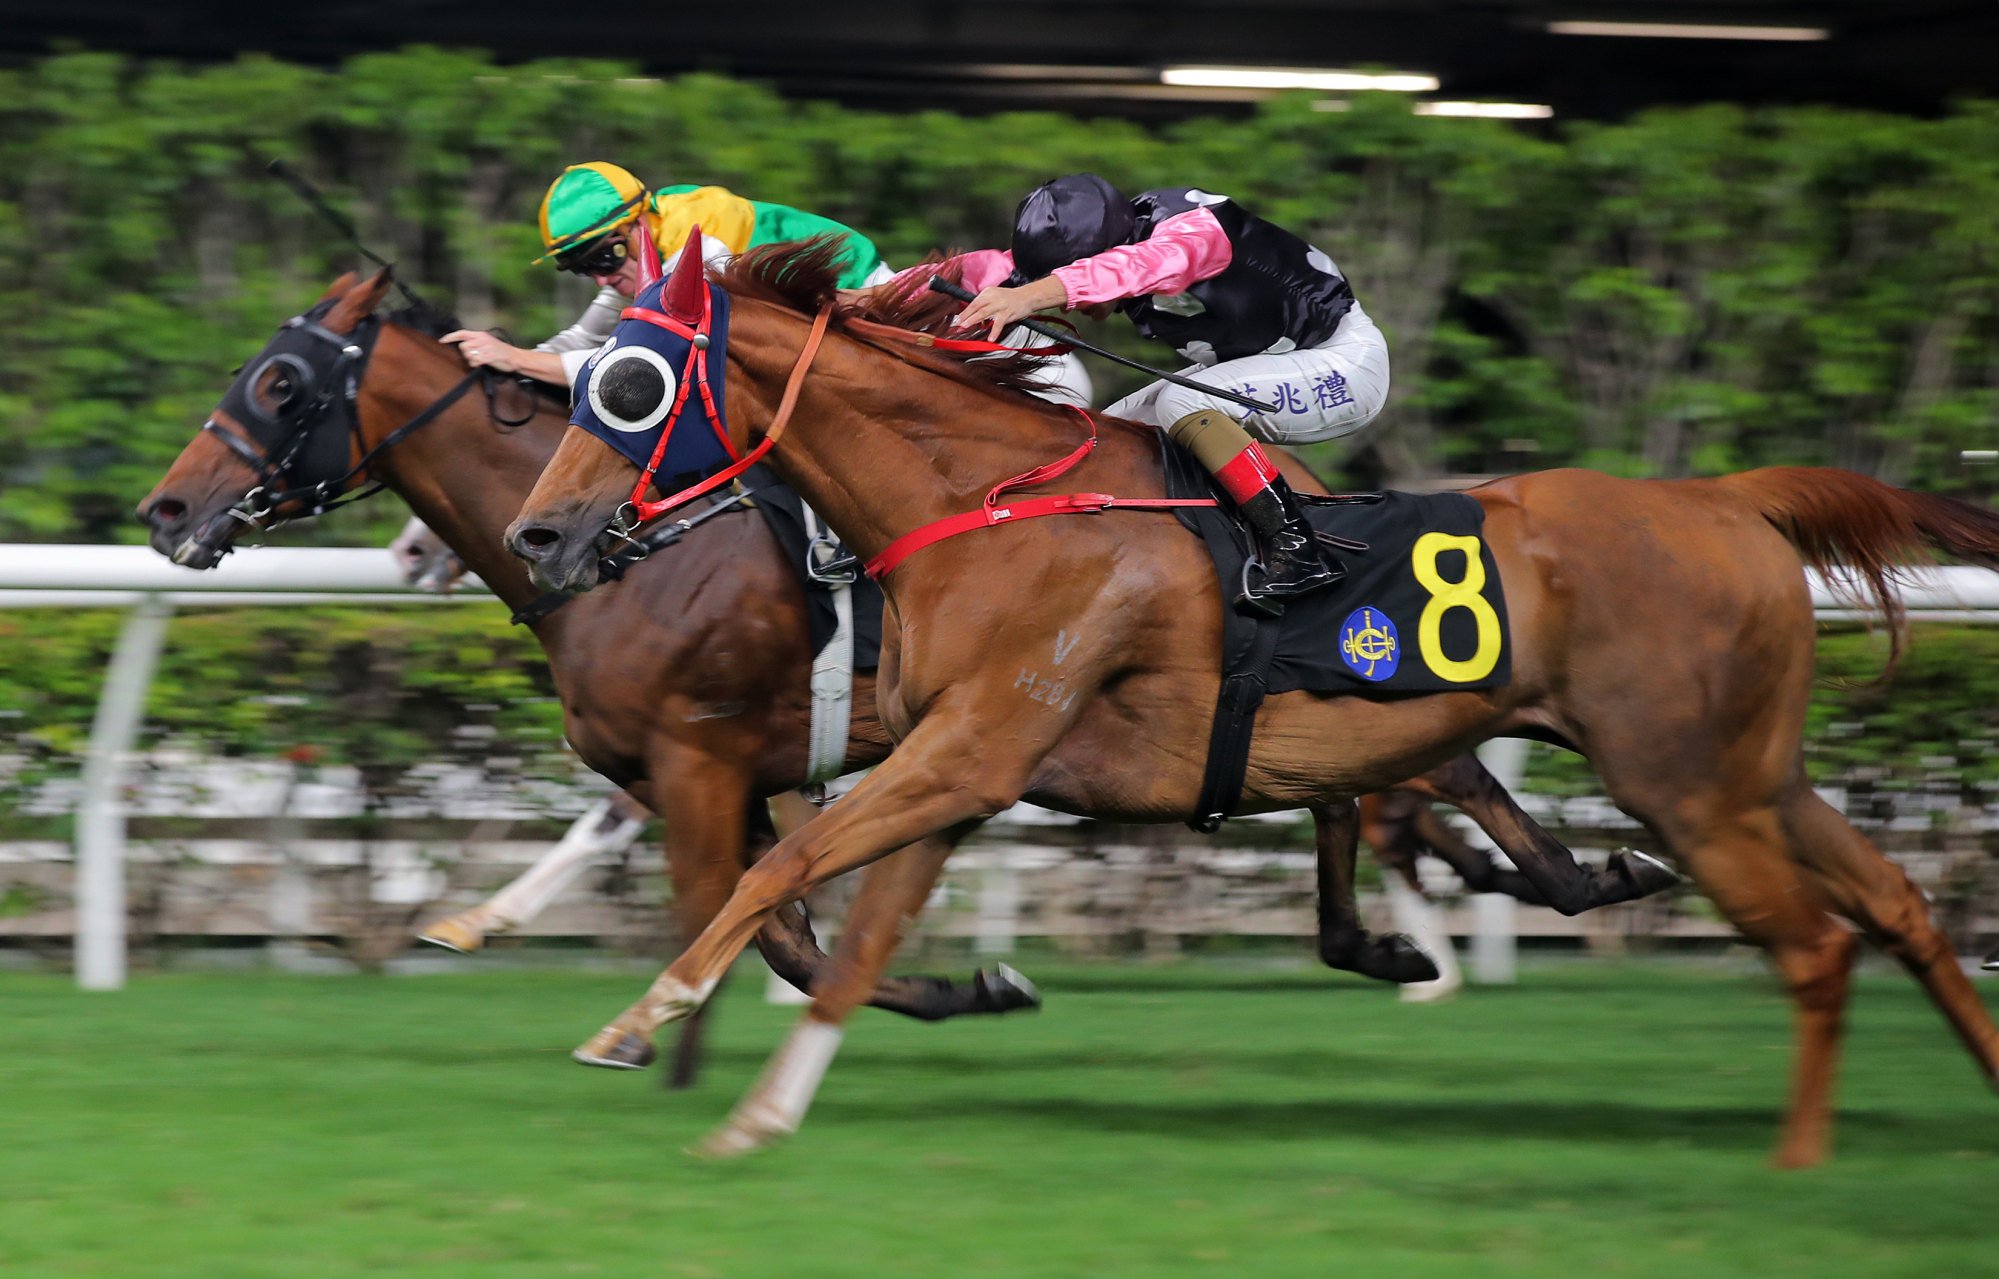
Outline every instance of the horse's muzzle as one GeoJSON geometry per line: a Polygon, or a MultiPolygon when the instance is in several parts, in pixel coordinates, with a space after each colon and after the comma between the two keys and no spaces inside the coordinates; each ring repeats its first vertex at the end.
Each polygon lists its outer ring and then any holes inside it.
{"type": "Polygon", "coordinates": [[[531,582],[544,591],[584,592],[597,585],[600,579],[598,540],[569,534],[550,523],[517,523],[507,533],[506,544],[511,552],[527,564],[531,582]]]}

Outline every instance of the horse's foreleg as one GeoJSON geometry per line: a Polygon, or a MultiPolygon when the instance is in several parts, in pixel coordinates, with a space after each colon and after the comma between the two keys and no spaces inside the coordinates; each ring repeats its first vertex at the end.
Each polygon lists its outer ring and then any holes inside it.
{"type": "Polygon", "coordinates": [[[1312,806],[1317,854],[1319,957],[1330,967],[1398,983],[1435,981],[1440,974],[1434,962],[1410,939],[1397,933],[1373,938],[1362,927],[1352,884],[1359,827],[1358,807],[1352,801],[1312,806]]]}
{"type": "Polygon", "coordinates": [[[955,843],[955,838],[933,838],[904,849],[865,868],[860,889],[846,917],[836,951],[815,983],[815,1000],[751,1088],[731,1112],[727,1120],[698,1147],[696,1152],[717,1157],[747,1154],[797,1130],[840,1043],[845,1018],[876,990],[883,970],[906,931],[918,917],[955,843]]]}
{"type": "MultiPolygon", "coordinates": [[[[656,810],[668,813],[663,851],[673,894],[673,913],[683,939],[698,935],[722,908],[740,877],[746,841],[751,837],[751,815],[760,809],[751,796],[749,776],[736,765],[703,752],[674,749],[650,765],[656,810]]],[[[670,1088],[690,1087],[698,1075],[704,1026],[695,1024],[682,1031],[665,1083],[670,1088]]],[[[643,1069],[656,1057],[650,1041],[628,1046],[623,1058],[600,1063],[628,1069],[643,1069]]]]}
{"type": "Polygon", "coordinates": [[[1596,907],[1633,900],[1678,884],[1679,876],[1658,860],[1629,849],[1613,853],[1603,869],[1580,864],[1569,850],[1532,819],[1475,757],[1465,754],[1407,784],[1466,812],[1506,853],[1545,902],[1560,913],[1571,916],[1596,907]]]}
{"type": "Polygon", "coordinates": [[[1025,789],[1035,765],[1067,724],[1054,714],[1022,733],[1008,733],[1008,725],[958,724],[954,717],[933,712],[906,737],[895,753],[843,799],[789,838],[743,875],[729,901],[682,956],[660,976],[642,998],[575,1052],[585,1064],[628,1065],[628,1055],[650,1051],[649,1036],[665,1022],[682,1019],[708,999],[721,975],[772,913],[831,877],[877,860],[889,852],[958,826],[983,819],[1013,803],[1025,789]],[[1008,740],[1030,758],[1004,759],[993,744],[1008,740]]]}

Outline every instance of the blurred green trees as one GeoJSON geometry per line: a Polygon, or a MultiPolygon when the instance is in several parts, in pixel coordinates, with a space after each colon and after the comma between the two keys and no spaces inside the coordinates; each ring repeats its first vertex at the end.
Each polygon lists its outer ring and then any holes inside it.
{"type": "MultiPolygon", "coordinates": [[[[1303,97],[1275,100],[1249,118],[1197,120],[1163,130],[1052,115],[880,114],[784,100],[757,86],[709,76],[648,80],[617,64],[548,61],[504,68],[477,54],[413,48],[316,70],[256,58],[196,69],[79,52],[0,72],[0,540],[135,540],[128,513],[213,405],[234,366],[356,257],[261,169],[275,155],[320,181],[408,277],[479,324],[535,339],[572,318],[589,287],[537,266],[533,213],[544,185],[565,162],[613,157],[654,182],[709,181],[825,213],[867,231],[898,264],[938,247],[998,243],[1022,191],[1051,175],[1088,167],[1133,190],[1183,181],[1221,190],[1315,240],[1339,261],[1389,336],[1398,379],[1390,409],[1363,438],[1317,449],[1314,462],[1351,480],[1419,484],[1439,476],[1579,463],[1631,474],[1683,475],[1778,462],[1841,464],[1933,490],[1984,492],[1996,479],[1958,460],[1961,448],[1993,446],[1999,346],[1999,103],[1969,103],[1936,120],[1821,109],[1750,112],[1722,105],[1533,133],[1491,122],[1412,117],[1405,102],[1379,95],[1331,112],[1303,97]]],[[[369,541],[398,517],[382,502],[288,537],[369,541]]],[[[1101,391],[1127,390],[1133,379],[1099,367],[1101,391]]],[[[1122,325],[1102,336],[1138,350],[1122,325]]]]}

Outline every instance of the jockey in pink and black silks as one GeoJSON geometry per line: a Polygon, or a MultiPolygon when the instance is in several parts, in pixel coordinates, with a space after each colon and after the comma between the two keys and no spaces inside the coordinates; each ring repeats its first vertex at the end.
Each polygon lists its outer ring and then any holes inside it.
{"type": "Polygon", "coordinates": [[[1283,598],[1328,586],[1345,575],[1315,539],[1288,486],[1252,436],[1274,443],[1310,443],[1356,432],[1381,412],[1391,376],[1385,342],[1330,256],[1299,237],[1246,211],[1224,196],[1185,186],[1153,190],[1128,200],[1100,176],[1080,174],[1054,180],[1031,192],[1018,208],[1010,252],[982,251],[961,258],[964,284],[979,292],[960,317],[968,324],[989,323],[995,336],[1006,325],[1046,308],[1124,313],[1144,335],[1169,342],[1193,364],[1186,376],[1275,406],[1275,412],[1251,412],[1196,389],[1158,381],[1106,410],[1161,426],[1211,471],[1258,536],[1261,566],[1243,602],[1274,612],[1283,598]]]}

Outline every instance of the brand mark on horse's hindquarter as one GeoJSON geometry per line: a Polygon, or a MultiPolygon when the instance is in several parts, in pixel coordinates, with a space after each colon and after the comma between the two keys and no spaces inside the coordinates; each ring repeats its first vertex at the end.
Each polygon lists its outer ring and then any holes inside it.
{"type": "Polygon", "coordinates": [[[1040,678],[1038,671],[1023,669],[1013,685],[1015,689],[1026,688],[1028,699],[1043,703],[1058,711],[1066,711],[1074,701],[1077,691],[1068,688],[1065,682],[1040,678]]]}
{"type": "Polygon", "coordinates": [[[1081,639],[1080,634],[1073,638],[1069,638],[1066,629],[1058,631],[1058,636],[1054,644],[1054,665],[1062,665],[1081,639]]]}

